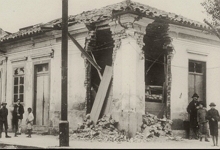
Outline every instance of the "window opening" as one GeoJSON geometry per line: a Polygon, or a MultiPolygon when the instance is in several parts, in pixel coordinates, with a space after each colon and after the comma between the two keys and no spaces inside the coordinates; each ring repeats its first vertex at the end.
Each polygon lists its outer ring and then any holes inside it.
{"type": "Polygon", "coordinates": [[[19,98],[22,103],[24,100],[24,76],[25,72],[24,71],[24,67],[18,67],[20,68],[15,68],[14,71],[14,94],[13,92],[14,96],[14,102],[16,102],[18,98],[19,98]]]}

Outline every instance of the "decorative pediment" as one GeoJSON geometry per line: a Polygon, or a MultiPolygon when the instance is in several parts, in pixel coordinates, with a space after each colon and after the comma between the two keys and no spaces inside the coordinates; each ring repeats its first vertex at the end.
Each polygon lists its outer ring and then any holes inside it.
{"type": "Polygon", "coordinates": [[[18,62],[25,61],[29,58],[25,56],[21,56],[23,57],[19,57],[10,59],[11,62],[13,63],[18,62]]]}

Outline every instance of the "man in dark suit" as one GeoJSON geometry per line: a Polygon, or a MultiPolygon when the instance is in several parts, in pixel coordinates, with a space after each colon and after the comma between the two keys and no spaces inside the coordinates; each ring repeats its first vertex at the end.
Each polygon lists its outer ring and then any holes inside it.
{"type": "Polygon", "coordinates": [[[8,117],[8,109],[6,107],[7,103],[5,102],[2,103],[2,108],[0,108],[0,139],[2,134],[3,129],[3,125],[4,125],[5,131],[5,136],[6,138],[10,138],[12,137],[8,136],[7,132],[8,128],[7,115],[8,117]]]}
{"type": "Polygon", "coordinates": [[[21,135],[21,126],[24,112],[24,108],[20,101],[20,99],[18,99],[17,102],[17,110],[18,108],[17,112],[18,124],[18,133],[16,134],[21,135]]]}
{"type": "Polygon", "coordinates": [[[199,98],[198,94],[195,93],[192,97],[193,99],[189,104],[187,108],[187,112],[189,113],[190,117],[190,128],[189,139],[194,139],[192,138],[198,139],[198,126],[197,117],[197,113],[198,101],[199,103],[198,98],[199,98]]]}

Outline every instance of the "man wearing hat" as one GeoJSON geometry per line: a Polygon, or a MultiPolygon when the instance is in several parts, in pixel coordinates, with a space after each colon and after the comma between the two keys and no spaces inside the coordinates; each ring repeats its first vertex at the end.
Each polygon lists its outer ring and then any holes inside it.
{"type": "Polygon", "coordinates": [[[8,115],[8,109],[6,107],[7,103],[6,102],[2,102],[2,108],[0,108],[0,139],[2,134],[3,129],[3,125],[4,125],[5,131],[5,136],[6,138],[10,138],[10,135],[9,137],[7,133],[8,127],[7,117],[8,115]]]}
{"type": "Polygon", "coordinates": [[[194,139],[198,139],[198,129],[197,114],[198,98],[199,98],[198,94],[194,93],[194,95],[192,97],[193,99],[189,104],[187,108],[187,112],[189,113],[190,117],[190,128],[189,139],[196,138],[194,139]]]}
{"type": "Polygon", "coordinates": [[[24,108],[22,104],[21,103],[20,99],[17,99],[17,111],[18,125],[18,133],[16,134],[21,135],[21,126],[24,112],[24,108]]]}
{"type": "Polygon", "coordinates": [[[208,105],[212,108],[209,110],[208,110],[207,114],[207,118],[209,121],[210,134],[211,134],[214,146],[218,146],[218,121],[220,120],[220,116],[218,110],[215,109],[215,105],[216,107],[215,103],[210,103],[210,105],[208,105]]]}

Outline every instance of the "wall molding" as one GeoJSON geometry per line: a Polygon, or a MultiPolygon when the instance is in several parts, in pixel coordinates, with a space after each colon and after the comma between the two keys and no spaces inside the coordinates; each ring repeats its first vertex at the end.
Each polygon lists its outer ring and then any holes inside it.
{"type": "Polygon", "coordinates": [[[193,50],[187,49],[187,53],[194,54],[198,55],[207,56],[210,54],[206,52],[204,52],[193,50]]]}
{"type": "Polygon", "coordinates": [[[28,57],[27,56],[23,56],[23,57],[14,58],[10,60],[11,62],[12,63],[24,61],[27,61],[28,57]]]}
{"type": "Polygon", "coordinates": [[[50,52],[44,53],[40,53],[31,55],[31,57],[32,59],[45,58],[45,57],[52,58],[54,57],[54,52],[53,48],[50,52]]]}

